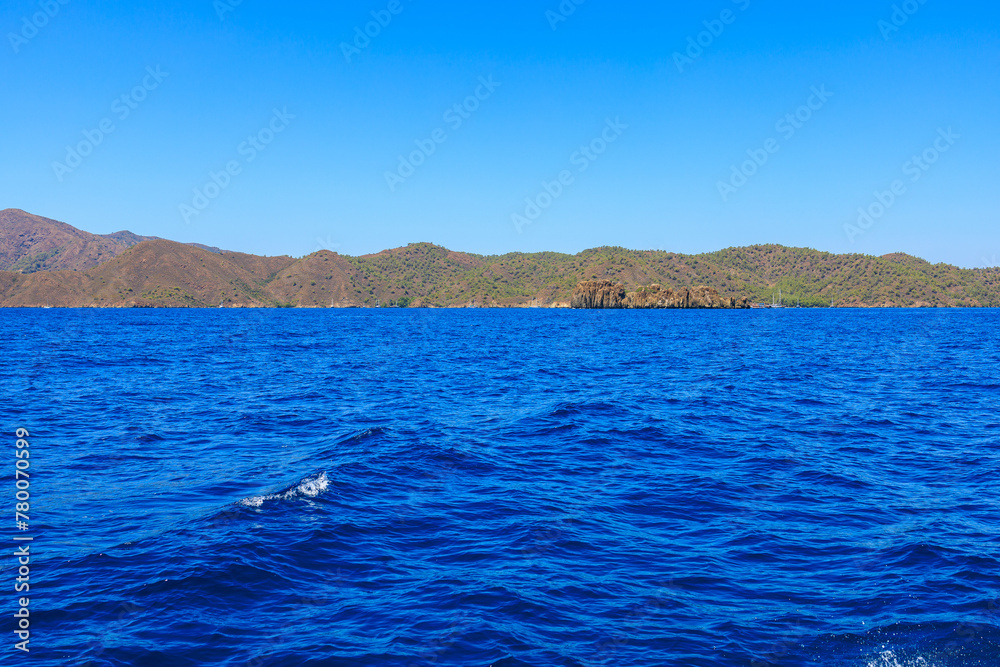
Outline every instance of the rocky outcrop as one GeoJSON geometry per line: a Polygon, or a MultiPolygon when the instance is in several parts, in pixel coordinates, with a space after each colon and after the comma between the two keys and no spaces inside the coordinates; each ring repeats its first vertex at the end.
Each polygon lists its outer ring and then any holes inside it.
{"type": "Polygon", "coordinates": [[[741,309],[750,307],[749,299],[724,298],[714,288],[699,286],[675,290],[657,285],[644,286],[633,292],[627,293],[623,285],[614,283],[609,280],[579,282],[573,296],[572,307],[580,309],[741,309]]]}
{"type": "Polygon", "coordinates": [[[698,286],[676,290],[655,285],[641,287],[634,292],[628,294],[626,307],[636,309],[661,309],[674,308],[697,309],[741,309],[750,307],[749,298],[724,298],[714,288],[703,286],[698,286]]]}
{"type": "Polygon", "coordinates": [[[596,280],[579,283],[572,298],[571,307],[577,309],[621,309],[627,307],[626,302],[627,296],[624,286],[620,284],[616,284],[609,280],[596,280]]]}

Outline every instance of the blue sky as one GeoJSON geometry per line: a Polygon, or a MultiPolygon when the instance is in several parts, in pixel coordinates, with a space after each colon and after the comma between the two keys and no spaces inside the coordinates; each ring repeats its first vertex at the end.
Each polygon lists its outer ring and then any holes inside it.
{"type": "Polygon", "coordinates": [[[0,208],[17,207],[101,234],[122,229],[253,253],[304,255],[323,247],[358,255],[423,240],[479,254],[549,250],[573,252],[602,244],[693,253],[760,242],[873,254],[901,251],[965,266],[1000,264],[996,175],[1000,144],[1000,11],[994,3],[924,1],[815,3],[748,0],[683,3],[560,1],[486,3],[416,0],[316,3],[204,0],[144,4],[7,0],[0,11],[3,149],[0,164],[0,208]]]}

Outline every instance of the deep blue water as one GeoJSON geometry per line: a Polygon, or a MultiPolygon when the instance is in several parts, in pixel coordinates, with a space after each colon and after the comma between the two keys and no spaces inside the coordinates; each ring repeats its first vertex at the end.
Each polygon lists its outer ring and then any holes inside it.
{"type": "Polygon", "coordinates": [[[2,536],[0,663],[48,665],[405,666],[798,666],[923,667],[1000,665],[1000,377],[1000,312],[805,310],[734,312],[664,311],[213,311],[3,310],[0,424],[6,441],[0,461],[2,536]],[[14,439],[17,426],[31,432],[31,655],[14,651],[14,439]]]}

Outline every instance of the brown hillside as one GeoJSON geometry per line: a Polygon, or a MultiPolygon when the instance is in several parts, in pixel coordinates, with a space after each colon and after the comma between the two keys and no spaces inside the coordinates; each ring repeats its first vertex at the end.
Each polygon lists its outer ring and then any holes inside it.
{"type": "MultiPolygon", "coordinates": [[[[6,272],[0,274],[0,305],[7,307],[31,306],[166,307],[214,307],[221,303],[229,307],[258,307],[275,305],[264,289],[267,277],[260,278],[222,255],[188,245],[164,240],[142,242],[109,261],[85,271],[46,271],[23,275],[6,272]]],[[[260,258],[262,267],[267,264],[266,258],[260,258]]]]}
{"type": "Polygon", "coordinates": [[[102,305],[120,306],[125,305],[174,307],[178,306],[211,307],[223,303],[228,306],[257,307],[272,304],[263,290],[263,281],[222,255],[188,245],[164,240],[143,242],[110,261],[86,272],[92,283],[90,292],[95,302],[102,305]]]}
{"type": "Polygon", "coordinates": [[[119,232],[111,235],[103,236],[88,233],[61,222],[33,215],[17,209],[0,210],[0,270],[28,273],[43,270],[85,270],[117,256],[135,244],[147,239],[128,232],[119,232]]]}
{"type": "Polygon", "coordinates": [[[268,284],[268,293],[274,300],[283,305],[294,305],[300,307],[354,307],[363,305],[363,301],[357,298],[353,290],[355,280],[352,274],[353,268],[342,256],[323,249],[281,269],[276,278],[268,284]]]}
{"type": "MultiPolygon", "coordinates": [[[[62,222],[30,214],[18,209],[7,209],[0,212],[0,270],[28,273],[66,270],[83,271],[115,258],[128,249],[144,241],[160,240],[152,236],[142,236],[129,231],[121,231],[104,235],[88,233],[62,222]]],[[[195,247],[217,254],[224,253],[218,248],[196,243],[190,243],[195,247]]]]}
{"type": "Polygon", "coordinates": [[[10,272],[0,272],[0,307],[81,307],[90,303],[89,292],[90,281],[84,272],[66,271],[50,272],[45,271],[26,275],[10,272]]]}
{"type": "Polygon", "coordinates": [[[226,260],[236,265],[253,275],[258,281],[269,281],[277,276],[278,272],[294,264],[297,260],[288,256],[280,256],[268,257],[224,251],[219,253],[226,260]]]}

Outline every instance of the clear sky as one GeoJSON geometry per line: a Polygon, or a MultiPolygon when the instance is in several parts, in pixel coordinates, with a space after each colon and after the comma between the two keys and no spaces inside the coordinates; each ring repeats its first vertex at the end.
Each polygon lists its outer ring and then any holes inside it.
{"type": "Polygon", "coordinates": [[[254,253],[304,255],[323,247],[357,255],[424,240],[477,254],[548,250],[573,252],[603,244],[694,253],[759,242],[874,254],[898,251],[969,267],[1000,264],[997,173],[1000,150],[1000,8],[993,2],[926,0],[813,3],[743,0],[678,3],[583,0],[465,2],[418,0],[280,3],[267,0],[174,0],[152,3],[6,0],[0,8],[0,84],[3,89],[0,208],[20,208],[100,234],[123,230],[254,253]]]}

